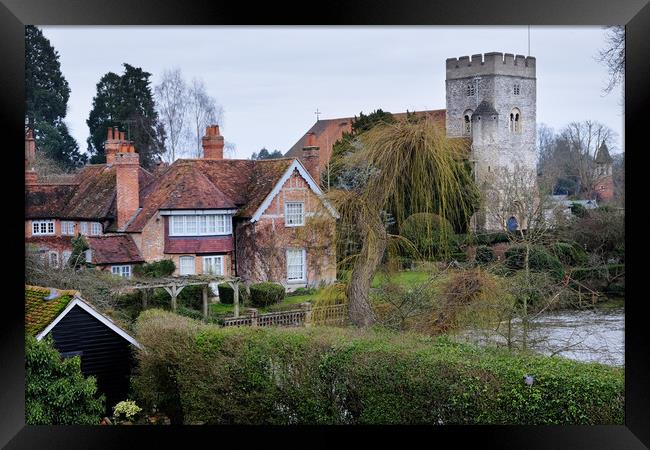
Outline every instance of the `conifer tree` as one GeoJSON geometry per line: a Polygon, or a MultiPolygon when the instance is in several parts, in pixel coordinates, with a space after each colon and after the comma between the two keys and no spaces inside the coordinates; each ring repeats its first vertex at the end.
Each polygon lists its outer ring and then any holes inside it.
{"type": "Polygon", "coordinates": [[[68,169],[74,168],[84,164],[87,156],[80,152],[77,142],[72,138],[66,125],[63,120],[66,115],[70,89],[67,81],[62,74],[58,53],[43,34],[40,29],[29,24],[25,29],[25,56],[26,126],[33,129],[38,150],[68,169]]]}
{"type": "Polygon", "coordinates": [[[105,157],[103,145],[106,138],[106,131],[108,127],[117,127],[126,132],[126,137],[133,142],[140,156],[140,162],[145,167],[152,167],[156,161],[156,157],[164,151],[164,131],[157,114],[150,84],[151,73],[146,72],[141,68],[124,63],[124,73],[120,75],[110,72],[104,75],[97,85],[97,92],[93,100],[93,107],[88,118],[87,124],[90,130],[90,136],[87,141],[92,163],[105,163],[105,157]]]}

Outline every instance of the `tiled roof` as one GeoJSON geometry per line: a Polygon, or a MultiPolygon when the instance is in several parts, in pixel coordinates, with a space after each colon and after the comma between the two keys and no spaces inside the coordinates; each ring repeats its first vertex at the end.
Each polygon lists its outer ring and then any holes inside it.
{"type": "Polygon", "coordinates": [[[250,217],[261,204],[294,160],[285,158],[272,160],[231,160],[185,159],[177,160],[146,188],[141,193],[141,201],[142,209],[127,228],[126,232],[139,232],[156,212],[160,209],[239,209],[237,216],[250,217]]]}
{"type": "Polygon", "coordinates": [[[120,235],[96,236],[88,236],[85,238],[91,251],[91,262],[94,264],[108,264],[135,263],[144,262],[144,260],[131,236],[127,234],[118,234],[120,235]]]}
{"type": "Polygon", "coordinates": [[[164,253],[171,254],[179,254],[192,253],[196,254],[223,253],[231,252],[233,249],[233,241],[232,236],[221,236],[219,237],[190,237],[186,238],[176,237],[170,237],[165,240],[165,244],[164,253]]]}
{"type": "MultiPolygon", "coordinates": [[[[307,134],[314,133],[317,141],[322,141],[318,136],[325,135],[329,136],[328,142],[331,147],[341,133],[337,130],[342,127],[347,131],[350,131],[352,122],[354,121],[354,117],[341,117],[343,118],[326,119],[318,120],[285,154],[286,157],[299,158],[302,156],[302,149],[306,144],[307,134]]],[[[425,116],[434,122],[442,124],[444,126],[446,118],[446,109],[440,109],[438,110],[432,110],[418,111],[412,112],[419,116],[425,116]]],[[[399,120],[406,117],[406,112],[402,113],[396,113],[392,114],[393,118],[399,120]]],[[[326,157],[329,157],[329,152],[326,152],[326,157]]]]}
{"type": "MultiPolygon", "coordinates": [[[[98,165],[87,165],[77,174],[73,183],[47,184],[39,184],[26,186],[26,219],[51,218],[78,220],[92,220],[101,221],[115,218],[115,196],[116,172],[114,166],[103,164],[98,165]]],[[[144,169],[140,168],[139,175],[140,191],[153,180],[154,176],[144,169]]]]}
{"type": "Polygon", "coordinates": [[[25,330],[27,335],[35,336],[44,329],[62,312],[78,291],[70,290],[58,290],[60,296],[52,300],[43,300],[51,293],[48,288],[26,285],[25,288],[25,330]]]}

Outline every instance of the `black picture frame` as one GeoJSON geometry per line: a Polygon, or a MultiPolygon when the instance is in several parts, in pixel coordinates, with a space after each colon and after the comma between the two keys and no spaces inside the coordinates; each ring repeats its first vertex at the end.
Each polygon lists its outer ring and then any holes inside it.
{"type": "Polygon", "coordinates": [[[258,5],[247,2],[222,2],[157,0],[119,1],[80,0],[1,0],[0,9],[0,109],[3,155],[7,162],[5,200],[10,200],[10,206],[3,206],[5,221],[11,224],[11,233],[5,228],[5,247],[4,308],[0,342],[3,380],[0,389],[0,444],[12,448],[131,448],[139,444],[149,448],[163,443],[187,446],[204,439],[211,445],[222,445],[227,437],[242,445],[327,446],[348,442],[351,433],[386,444],[435,446],[445,441],[457,447],[472,443],[479,448],[546,449],[637,449],[650,445],[649,335],[642,307],[645,299],[639,288],[642,269],[634,262],[640,261],[642,236],[632,230],[642,213],[632,207],[632,201],[641,195],[630,184],[636,181],[640,190],[641,153],[647,146],[642,120],[648,120],[650,49],[650,6],[646,0],[621,0],[605,2],[554,0],[487,1],[451,0],[434,2],[425,0],[369,1],[287,4],[268,2],[258,5]],[[626,28],[625,146],[634,149],[626,159],[626,204],[627,278],[627,293],[625,339],[625,426],[484,426],[316,428],[212,427],[70,427],[24,426],[24,330],[23,283],[18,278],[22,266],[18,262],[24,255],[24,202],[15,192],[24,181],[22,171],[11,167],[21,167],[24,142],[24,24],[47,25],[283,25],[291,24],[310,25],[593,25],[624,24],[626,28]],[[410,444],[417,436],[425,444],[410,444]]]}

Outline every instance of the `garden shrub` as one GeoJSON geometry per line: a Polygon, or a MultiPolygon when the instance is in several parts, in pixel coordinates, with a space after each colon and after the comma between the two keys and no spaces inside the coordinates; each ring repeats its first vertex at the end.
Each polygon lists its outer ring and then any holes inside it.
{"type": "MultiPolygon", "coordinates": [[[[191,285],[183,288],[177,298],[179,305],[183,305],[189,308],[198,310],[202,310],[203,298],[202,294],[204,286],[200,285],[191,285]]],[[[216,296],[208,284],[208,298],[216,296]]],[[[167,294],[168,302],[170,304],[169,294],[167,294]]]]}
{"type": "MultiPolygon", "coordinates": [[[[564,275],[564,270],[560,261],[557,257],[549,253],[544,247],[538,246],[530,246],[529,255],[529,268],[533,271],[547,271],[551,273],[555,279],[561,279],[564,275]]],[[[511,246],[505,253],[505,263],[508,268],[512,270],[520,270],[525,268],[525,264],[526,246],[522,244],[511,246]]]]}
{"type": "Polygon", "coordinates": [[[571,266],[577,266],[586,264],[588,261],[588,255],[579,245],[562,242],[558,242],[552,245],[551,251],[564,265],[571,266]]]}
{"type": "Polygon", "coordinates": [[[133,382],[139,405],[155,405],[176,423],[233,424],[506,424],[544,425],[549,424],[624,424],[624,369],[594,363],[582,363],[563,358],[511,353],[504,349],[487,349],[453,342],[447,338],[433,338],[411,333],[395,333],[380,329],[363,330],[322,327],[290,329],[274,327],[263,328],[233,327],[221,328],[152,309],[138,318],[136,338],[147,350],[138,352],[139,371],[133,382]],[[535,377],[532,387],[523,382],[527,373],[535,377]]]}
{"type": "Polygon", "coordinates": [[[250,285],[250,292],[251,296],[250,300],[252,305],[255,307],[262,307],[277,303],[283,300],[285,296],[285,288],[281,284],[269,282],[263,282],[250,285]]]}
{"type": "Polygon", "coordinates": [[[481,245],[476,248],[476,254],[475,258],[477,263],[484,264],[490,263],[496,260],[496,256],[494,250],[490,247],[485,245],[481,245]]]}
{"type": "Polygon", "coordinates": [[[62,359],[59,353],[53,346],[50,337],[38,342],[33,336],[27,336],[25,344],[25,420],[28,425],[98,425],[104,410],[105,396],[96,397],[96,381],[94,377],[84,377],[81,371],[80,357],[62,359]]]}
{"type": "Polygon", "coordinates": [[[170,258],[134,266],[133,272],[135,276],[143,277],[158,278],[167,276],[171,276],[174,272],[176,268],[175,263],[170,258]]]}
{"type": "Polygon", "coordinates": [[[571,205],[571,213],[575,216],[581,218],[587,217],[588,211],[582,204],[573,202],[571,205]]]}
{"type": "Polygon", "coordinates": [[[301,287],[296,289],[292,292],[291,293],[287,293],[286,296],[296,296],[309,295],[313,295],[316,291],[317,290],[313,287],[301,287]]]}
{"type": "MultiPolygon", "coordinates": [[[[233,290],[228,283],[220,283],[218,286],[219,299],[220,303],[227,304],[233,304],[234,302],[233,290]]],[[[248,301],[249,295],[244,284],[240,282],[239,287],[239,300],[240,306],[248,301]]]]}

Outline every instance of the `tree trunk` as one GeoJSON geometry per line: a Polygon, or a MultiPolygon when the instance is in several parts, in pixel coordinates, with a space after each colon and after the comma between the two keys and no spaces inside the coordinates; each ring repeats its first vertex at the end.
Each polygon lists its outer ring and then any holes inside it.
{"type": "Polygon", "coordinates": [[[367,224],[370,228],[370,232],[366,234],[363,243],[362,249],[356,260],[352,270],[351,277],[347,291],[349,306],[349,317],[352,323],[358,326],[365,327],[373,324],[376,319],[369,300],[369,292],[372,279],[381,261],[387,246],[387,236],[385,228],[380,216],[378,215],[372,222],[367,224]]]}

